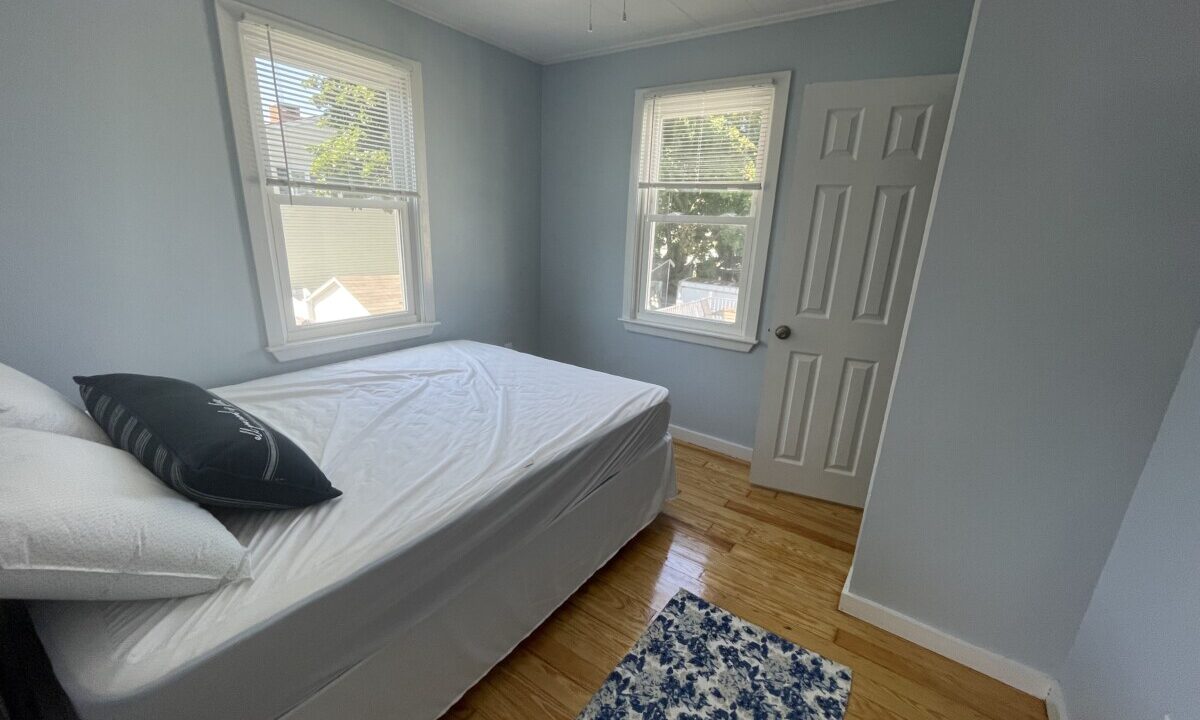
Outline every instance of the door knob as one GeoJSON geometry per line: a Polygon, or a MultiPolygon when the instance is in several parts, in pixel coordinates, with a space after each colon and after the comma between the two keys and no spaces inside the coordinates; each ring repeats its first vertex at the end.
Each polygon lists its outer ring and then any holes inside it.
{"type": "Polygon", "coordinates": [[[774,332],[775,336],[780,339],[787,339],[791,334],[791,328],[785,325],[781,325],[776,328],[774,332]]]}

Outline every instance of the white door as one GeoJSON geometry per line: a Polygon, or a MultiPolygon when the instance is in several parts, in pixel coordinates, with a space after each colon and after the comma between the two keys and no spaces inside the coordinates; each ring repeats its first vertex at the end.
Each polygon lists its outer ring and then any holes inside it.
{"type": "Polygon", "coordinates": [[[751,474],[752,483],[856,506],[864,504],[896,360],[955,87],[956,75],[807,85],[803,93],[795,167],[796,186],[791,197],[778,200],[787,209],[772,273],[777,279],[751,474]]]}

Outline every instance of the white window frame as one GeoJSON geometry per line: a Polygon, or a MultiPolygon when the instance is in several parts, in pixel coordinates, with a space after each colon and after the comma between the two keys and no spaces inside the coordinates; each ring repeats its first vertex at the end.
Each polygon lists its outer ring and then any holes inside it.
{"type": "MultiPolygon", "coordinates": [[[[419,63],[233,0],[214,0],[239,167],[259,293],[268,342],[267,348],[280,362],[431,335],[438,324],[435,319],[427,184],[422,75],[419,63]],[[238,23],[247,17],[268,23],[288,32],[405,69],[411,76],[417,183],[416,201],[355,200],[355,206],[397,208],[406,304],[403,312],[300,326],[295,323],[285,244],[277,205],[266,185],[257,133],[253,130],[252,71],[244,60],[238,23]]],[[[344,202],[331,203],[319,197],[295,197],[293,203],[348,205],[344,202]]]]}
{"type": "MultiPolygon", "coordinates": [[[[624,296],[621,320],[629,331],[746,352],[758,343],[758,330],[788,98],[791,71],[777,72],[638,89],[635,93],[634,121],[628,201],[624,296]],[[653,240],[651,227],[656,218],[648,201],[654,193],[641,187],[641,153],[646,114],[652,98],[669,95],[735,88],[769,83],[774,86],[771,126],[754,222],[747,229],[742,264],[742,277],[739,289],[737,319],[733,324],[645,310],[646,273],[653,240]]],[[[698,222],[708,224],[715,219],[698,217],[698,222]]],[[[679,222],[679,216],[670,216],[670,221],[679,222]]],[[[729,221],[723,217],[714,222],[729,221]]]]}

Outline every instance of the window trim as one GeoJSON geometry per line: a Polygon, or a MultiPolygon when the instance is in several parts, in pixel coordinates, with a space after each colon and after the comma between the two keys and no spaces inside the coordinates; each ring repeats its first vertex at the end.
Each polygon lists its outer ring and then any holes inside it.
{"type": "MultiPolygon", "coordinates": [[[[439,323],[435,320],[422,72],[420,63],[234,0],[214,0],[230,116],[236,148],[238,178],[242,186],[261,310],[267,337],[267,348],[280,362],[432,335],[439,323]],[[288,32],[406,69],[411,75],[414,139],[418,189],[416,218],[410,218],[412,204],[399,205],[404,220],[402,246],[407,299],[412,308],[403,312],[297,327],[292,319],[290,284],[287,279],[286,249],[275,225],[275,213],[259,164],[258,138],[254,130],[246,63],[243,56],[238,23],[247,17],[268,21],[288,32]]],[[[374,203],[365,199],[364,208],[374,203]]]]}
{"type": "Polygon", "coordinates": [[[626,243],[622,313],[619,319],[628,331],[745,352],[750,351],[758,342],[758,330],[779,170],[791,75],[791,71],[774,72],[637,89],[635,95],[627,212],[626,243]],[[649,253],[649,244],[652,240],[646,227],[654,213],[641,213],[639,205],[641,152],[648,100],[657,96],[734,88],[769,82],[774,85],[771,125],[756,216],[747,224],[747,245],[750,251],[743,256],[743,281],[744,299],[739,291],[738,321],[729,325],[707,320],[671,316],[642,309],[644,277],[643,260],[649,253]]]}

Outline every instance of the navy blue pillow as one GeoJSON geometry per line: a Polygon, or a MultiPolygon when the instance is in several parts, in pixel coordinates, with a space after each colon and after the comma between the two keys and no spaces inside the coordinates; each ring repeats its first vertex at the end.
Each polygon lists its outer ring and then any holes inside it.
{"type": "Polygon", "coordinates": [[[170,487],[202,505],[257,509],[275,509],[307,506],[341,495],[311,459],[292,441],[250,413],[193,384],[176,379],[129,374],[74,377],[88,411],[116,446],[128,451],[170,487]]]}

